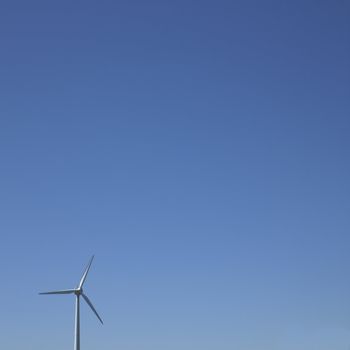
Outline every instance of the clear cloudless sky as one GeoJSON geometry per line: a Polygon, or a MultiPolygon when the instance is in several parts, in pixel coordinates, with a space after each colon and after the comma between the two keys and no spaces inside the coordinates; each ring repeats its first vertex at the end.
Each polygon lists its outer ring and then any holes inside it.
{"type": "Polygon", "coordinates": [[[350,346],[350,68],[350,2],[345,0],[134,1],[30,1],[5,0],[0,3],[0,311],[0,349],[73,349],[74,298],[70,296],[38,296],[38,291],[75,287],[91,254],[97,255],[85,286],[88,294],[106,323],[102,327],[86,305],[82,305],[82,349],[159,350],[347,350],[350,346]]]}

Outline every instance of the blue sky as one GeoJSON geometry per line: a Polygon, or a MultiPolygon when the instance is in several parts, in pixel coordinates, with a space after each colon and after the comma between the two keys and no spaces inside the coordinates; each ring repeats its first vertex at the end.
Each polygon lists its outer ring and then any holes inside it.
{"type": "Polygon", "coordinates": [[[345,1],[83,1],[2,1],[0,16],[0,203],[1,349],[59,349],[73,347],[74,298],[67,296],[38,297],[38,291],[75,287],[91,254],[97,255],[85,288],[106,323],[102,328],[87,307],[82,306],[82,349],[165,350],[232,350],[333,350],[350,348],[350,224],[349,217],[350,47],[349,2],[345,1]]]}

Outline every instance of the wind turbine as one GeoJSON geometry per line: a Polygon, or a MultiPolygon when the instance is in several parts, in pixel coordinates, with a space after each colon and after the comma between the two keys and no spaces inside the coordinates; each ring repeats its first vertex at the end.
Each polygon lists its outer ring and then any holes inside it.
{"type": "Polygon", "coordinates": [[[74,350],[80,350],[80,296],[84,297],[83,298],[90,307],[97,317],[102,324],[104,324],[102,320],[95,309],[89,298],[83,292],[83,286],[94,258],[94,256],[92,256],[84,272],[78,285],[75,289],[62,290],[39,293],[40,295],[63,294],[75,294],[76,298],[75,315],[75,341],[74,350]]]}

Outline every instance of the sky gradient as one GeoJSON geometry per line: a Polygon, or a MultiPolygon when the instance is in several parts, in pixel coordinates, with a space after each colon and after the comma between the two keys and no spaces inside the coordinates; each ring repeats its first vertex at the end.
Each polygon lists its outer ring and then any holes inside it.
{"type": "Polygon", "coordinates": [[[350,2],[341,0],[327,1],[206,1],[2,1],[0,13],[0,269],[1,287],[0,348],[11,350],[30,349],[73,349],[74,298],[70,296],[37,296],[40,291],[75,287],[91,254],[96,256],[86,283],[86,291],[106,324],[102,327],[87,306],[82,304],[82,349],[159,350],[348,350],[350,346],[350,69],[350,2]]]}

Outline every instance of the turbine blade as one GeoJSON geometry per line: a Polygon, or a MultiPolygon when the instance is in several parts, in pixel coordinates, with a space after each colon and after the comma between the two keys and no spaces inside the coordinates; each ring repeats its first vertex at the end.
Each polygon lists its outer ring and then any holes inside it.
{"type": "Polygon", "coordinates": [[[103,324],[103,321],[102,320],[95,309],[88,297],[84,294],[82,294],[83,297],[92,310],[95,314],[102,324],[103,324]]]}
{"type": "Polygon", "coordinates": [[[69,290],[64,290],[54,291],[46,292],[38,293],[41,295],[59,294],[71,294],[75,292],[74,288],[69,290]]]}
{"type": "Polygon", "coordinates": [[[93,260],[94,258],[94,256],[92,256],[89,262],[87,267],[84,272],[84,273],[81,279],[77,289],[81,289],[85,281],[90,268],[93,260]]]}

